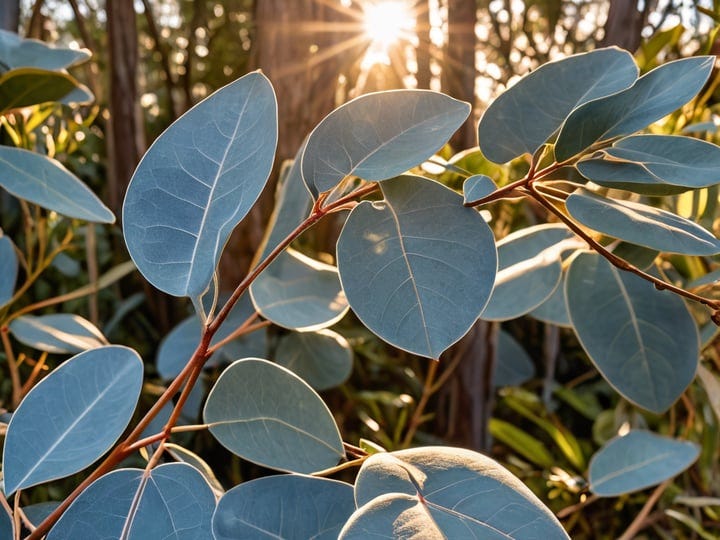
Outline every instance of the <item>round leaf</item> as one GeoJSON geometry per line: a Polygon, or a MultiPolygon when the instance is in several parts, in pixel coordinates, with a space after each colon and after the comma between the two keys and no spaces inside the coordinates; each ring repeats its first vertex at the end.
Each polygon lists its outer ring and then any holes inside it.
{"type": "Polygon", "coordinates": [[[557,519],[522,482],[493,460],[480,454],[459,448],[427,447],[396,452],[375,454],[365,461],[356,480],[355,497],[358,508],[341,532],[340,539],[367,538],[370,532],[382,538],[416,537],[431,538],[488,538],[509,539],[568,538],[557,519]]]}
{"type": "Polygon", "coordinates": [[[223,372],[210,393],[204,409],[204,419],[215,438],[230,451],[250,461],[270,468],[292,472],[308,473],[335,466],[344,455],[343,444],[332,415],[322,400],[307,383],[285,368],[262,359],[246,359],[234,362],[223,372]]]}
{"type": "Polygon", "coordinates": [[[87,50],[66,48],[47,44],[39,40],[22,38],[18,34],[4,30],[0,30],[0,61],[6,68],[33,67],[49,70],[60,70],[79,63],[88,59],[91,55],[87,50]]]}
{"type": "Polygon", "coordinates": [[[478,212],[462,206],[462,198],[440,184],[420,177],[404,176],[381,184],[386,200],[379,202],[362,202],[352,210],[338,240],[337,255],[341,281],[351,307],[364,324],[377,335],[395,346],[426,357],[435,358],[465,334],[480,314],[490,294],[497,266],[497,260],[494,239],[488,226],[478,212]]]}
{"type": "Polygon", "coordinates": [[[130,540],[140,540],[168,538],[194,540],[212,540],[211,524],[212,514],[215,508],[215,498],[211,489],[200,473],[187,464],[173,463],[158,466],[146,474],[141,469],[122,469],[111,472],[92,483],[69,507],[48,534],[47,540],[69,540],[99,538],[126,538],[130,540]]]}
{"type": "Polygon", "coordinates": [[[484,114],[479,125],[480,148],[487,158],[497,163],[507,162],[525,153],[534,154],[540,147],[560,126],[573,109],[586,102],[615,93],[632,85],[638,77],[638,68],[629,52],[614,48],[607,48],[572,56],[558,61],[545,64],[524,77],[495,100],[484,114]]]}
{"type": "Polygon", "coordinates": [[[340,335],[329,330],[322,330],[318,332],[293,332],[282,337],[278,343],[275,360],[279,364],[291,370],[316,390],[320,391],[335,387],[346,381],[352,372],[352,350],[348,342],[340,335]]]}
{"type": "Polygon", "coordinates": [[[18,270],[18,259],[12,241],[6,236],[0,236],[0,308],[11,300],[14,293],[18,270]]]}
{"type": "Polygon", "coordinates": [[[590,490],[597,495],[607,497],[617,496],[636,491],[658,484],[681,473],[697,460],[700,449],[696,444],[688,441],[681,441],[657,435],[648,431],[636,430],[613,439],[604,445],[591,459],[589,468],[590,490]]]}
{"type": "Polygon", "coordinates": [[[716,239],[711,233],[696,223],[672,213],[653,207],[630,201],[620,201],[599,196],[587,190],[578,190],[567,198],[566,207],[569,214],[585,226],[613,237],[622,239],[628,242],[660,251],[690,255],[711,255],[720,253],[720,240],[716,239]]]}
{"type": "Polygon", "coordinates": [[[534,366],[532,360],[519,343],[507,332],[500,330],[498,336],[496,356],[497,360],[493,374],[493,386],[518,386],[533,377],[534,373],[534,366]]]}
{"type": "Polygon", "coordinates": [[[302,174],[306,184],[315,195],[333,189],[346,176],[353,175],[371,181],[385,180],[396,176],[419,164],[439,150],[468,117],[471,108],[468,104],[440,93],[427,90],[396,90],[365,94],[341,106],[322,120],[309,136],[302,158],[302,174]]]}
{"type": "Polygon", "coordinates": [[[485,175],[479,174],[468,177],[464,182],[463,187],[464,203],[470,203],[482,199],[497,190],[497,186],[491,178],[485,175]]]}
{"type": "Polygon", "coordinates": [[[481,319],[501,321],[515,318],[525,314],[539,305],[550,297],[559,284],[561,276],[561,254],[563,250],[574,246],[573,233],[562,224],[543,224],[522,229],[509,235],[497,243],[498,261],[498,271],[490,300],[481,315],[481,319]]]}
{"type": "Polygon", "coordinates": [[[567,310],[564,281],[564,273],[560,283],[551,296],[537,307],[528,313],[532,317],[543,322],[563,327],[570,327],[571,325],[567,310]]]}
{"type": "Polygon", "coordinates": [[[227,492],[220,500],[213,516],[213,533],[216,540],[246,540],[280,538],[287,540],[336,540],[340,530],[355,509],[352,486],[343,482],[321,478],[296,475],[279,475],[262,478],[241,484],[227,492]]]}
{"type": "Polygon", "coordinates": [[[169,294],[197,298],[208,288],[223,248],[231,232],[249,211],[265,185],[272,166],[277,139],[277,107],[273,89],[266,77],[257,71],[244,76],[219,90],[187,112],[158,137],[139,164],[128,188],[123,209],[123,223],[125,238],[130,254],[142,274],[155,286],[169,294]]]}
{"type": "Polygon", "coordinates": [[[57,161],[46,156],[19,148],[0,146],[0,186],[16,197],[38,205],[68,217],[101,223],[112,223],[116,220],[112,213],[88,187],[57,161]]]}
{"type": "Polygon", "coordinates": [[[143,363],[135,351],[122,346],[108,346],[84,352],[63,363],[32,389],[25,397],[11,419],[5,440],[3,468],[5,493],[9,495],[16,490],[70,475],[81,470],[99,458],[119,438],[132,416],[142,387],[143,363]]]}
{"type": "Polygon", "coordinates": [[[312,259],[292,249],[288,249],[279,256],[253,283],[250,289],[252,299],[259,313],[279,326],[300,331],[309,331],[322,329],[338,322],[347,312],[349,307],[341,286],[336,267],[312,259]]]}
{"type": "Polygon", "coordinates": [[[699,355],[699,341],[697,327],[683,300],[672,292],[656,290],[652,284],[632,273],[619,271],[599,255],[591,253],[582,253],[571,262],[566,279],[566,293],[569,315],[576,333],[585,351],[606,380],[627,399],[652,412],[661,413],[667,410],[694,378],[699,355]]]}
{"type": "Polygon", "coordinates": [[[62,354],[69,353],[76,353],[107,345],[107,340],[100,331],[89,321],[79,316],[70,314],[49,314],[51,315],[35,316],[28,315],[19,317],[10,323],[9,328],[14,337],[22,343],[30,347],[43,351],[62,354]]]}

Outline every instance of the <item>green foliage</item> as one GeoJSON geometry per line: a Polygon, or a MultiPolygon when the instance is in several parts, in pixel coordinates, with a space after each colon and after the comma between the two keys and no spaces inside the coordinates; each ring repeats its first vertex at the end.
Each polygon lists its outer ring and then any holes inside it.
{"type": "MultiPolygon", "coordinates": [[[[720,315],[720,302],[702,292],[720,249],[700,204],[715,212],[717,146],[681,136],[634,134],[691,101],[706,82],[712,63],[708,57],[687,58],[662,65],[642,77],[631,56],[617,49],[603,49],[552,63],[519,81],[488,109],[479,126],[480,147],[439,162],[445,170],[434,179],[419,166],[441,148],[469,114],[469,105],[435,92],[408,90],[368,94],[340,107],[318,125],[279,184],[275,211],[253,267],[228,298],[217,289],[216,267],[232,230],[250,211],[269,177],[277,139],[277,108],[271,82],[257,71],[239,78],[190,110],[157,139],[137,168],[123,206],[123,227],[128,250],[141,273],[159,290],[189,299],[196,311],[164,339],[153,370],[167,385],[143,384],[143,366],[135,350],[109,343],[95,325],[75,314],[43,313],[41,309],[91,294],[126,275],[127,267],[115,267],[92,285],[32,304],[24,297],[71,243],[81,220],[110,224],[115,219],[87,186],[39,149],[0,147],[1,186],[14,196],[26,224],[13,244],[9,236],[0,236],[0,331],[12,389],[12,410],[3,453],[4,488],[18,506],[31,487],[74,475],[106,455],[59,506],[39,511],[30,539],[115,538],[395,537],[569,538],[548,504],[569,503],[588,483],[590,492],[627,502],[637,490],[670,481],[697,461],[711,464],[717,453],[717,433],[699,430],[693,421],[717,427],[717,419],[690,417],[683,432],[673,423],[662,437],[651,432],[678,399],[698,399],[699,324],[720,315]],[[394,450],[420,440],[428,398],[448,379],[432,379],[460,347],[450,348],[481,323],[492,342],[484,375],[467,383],[501,386],[498,407],[533,427],[525,430],[497,417],[489,421],[489,433],[518,454],[510,470],[480,453],[444,446],[394,450]],[[497,322],[527,316],[567,327],[604,379],[595,386],[557,385],[553,366],[548,366],[543,399],[519,387],[537,371],[526,351],[497,322]],[[352,369],[351,346],[360,358],[357,371],[375,369],[381,339],[397,352],[396,378],[417,381],[410,366],[428,369],[419,404],[394,392],[394,380],[381,389],[362,389],[355,399],[379,416],[385,411],[392,425],[381,426],[365,413],[383,447],[369,441],[348,442],[352,429],[338,423],[342,407],[329,406],[317,391],[343,384],[352,369]],[[343,218],[333,264],[298,240],[327,217],[343,218]],[[240,459],[286,474],[248,481],[236,473],[227,493],[207,463],[240,459]],[[594,420],[592,443],[559,420],[560,403],[594,420]],[[696,198],[690,212],[681,212],[681,200],[644,197],[683,191],[696,198]],[[217,441],[216,450],[199,456],[190,449],[191,440],[217,441]],[[548,223],[533,223],[518,196],[530,201],[548,223]],[[552,467],[544,485],[527,473],[533,466],[552,467]],[[15,350],[43,352],[27,370],[15,350]],[[48,361],[48,354],[76,354],[60,363],[48,361]],[[353,484],[320,477],[341,474],[353,484]],[[206,384],[211,388],[197,423],[206,384]],[[38,383],[44,364],[52,368],[38,383]]],[[[703,367],[699,382],[717,410],[717,378],[703,367]]],[[[7,504],[8,516],[0,511],[0,532],[7,533],[18,510],[7,504]]],[[[7,42],[30,54],[40,46],[0,36],[7,42]]]]}

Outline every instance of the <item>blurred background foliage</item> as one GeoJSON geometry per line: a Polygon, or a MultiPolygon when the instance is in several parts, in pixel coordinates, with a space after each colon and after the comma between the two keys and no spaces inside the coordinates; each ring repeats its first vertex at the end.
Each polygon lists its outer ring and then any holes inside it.
{"type": "MultiPolygon", "coordinates": [[[[465,172],[490,175],[499,185],[519,176],[528,166],[522,159],[500,167],[489,162],[477,151],[476,124],[486,105],[523,75],[552,59],[613,44],[634,52],[643,72],[676,57],[717,53],[718,2],[634,0],[407,0],[404,10],[384,13],[397,23],[390,38],[381,18],[371,19],[376,2],[364,0],[2,0],[0,26],[24,36],[91,51],[92,59],[71,72],[95,93],[96,103],[80,107],[47,104],[14,111],[2,117],[1,142],[55,156],[94,189],[119,217],[123,195],[136,164],[157,135],[184,112],[218,88],[253,69],[262,69],[273,82],[279,99],[280,137],[276,169],[293,156],[310,130],[333,108],[364,92],[404,87],[436,89],[474,104],[474,116],[423,173],[459,189],[465,172]]],[[[346,384],[323,393],[346,440],[393,450],[417,444],[449,443],[485,451],[511,468],[558,514],[573,538],[720,538],[720,351],[707,330],[701,375],[666,416],[653,416],[623,401],[596,372],[569,331],[528,316],[501,324],[481,322],[437,364],[388,348],[349,315],[333,328],[351,342],[355,369],[346,384]],[[703,445],[700,459],[686,474],[655,489],[607,500],[588,495],[585,483],[588,457],[603,443],[628,428],[649,427],[659,433],[691,439],[703,445]],[[532,369],[522,380],[493,380],[503,360],[514,364],[519,355],[532,369]]],[[[163,384],[152,364],[161,339],[191,311],[178,300],[160,295],[136,276],[127,276],[88,298],[75,298],[35,313],[59,311],[81,314],[102,328],[110,341],[135,347],[147,362],[146,402],[159,393],[163,384]]],[[[57,225],[74,229],[72,247],[61,254],[25,294],[21,307],[91,284],[127,259],[118,228],[70,225],[57,225]]],[[[228,288],[244,275],[260,242],[274,200],[271,187],[233,237],[221,265],[221,282],[228,288]]],[[[662,133],[690,133],[717,143],[718,79],[716,75],[693,109],[677,113],[652,127],[662,133]]],[[[263,473],[218,448],[203,432],[187,443],[209,460],[225,487],[263,473]]],[[[542,209],[526,202],[500,201],[489,206],[496,238],[547,219],[542,209]]],[[[717,232],[717,191],[710,189],[664,200],[673,210],[696,219],[717,232]]],[[[687,285],[716,266],[716,262],[676,256],[661,261],[667,278],[687,285]]],[[[0,226],[24,251],[33,235],[12,199],[1,197],[0,226]]],[[[338,226],[330,221],[313,231],[302,243],[331,262],[338,226]]],[[[0,401],[11,403],[12,386],[4,369],[0,383],[0,401]]],[[[49,487],[47,499],[61,499],[70,481],[49,487]]],[[[31,372],[41,359],[28,349],[22,369],[31,372]]],[[[269,358],[283,331],[269,328],[269,358]]],[[[49,355],[48,366],[62,360],[49,355]]]]}

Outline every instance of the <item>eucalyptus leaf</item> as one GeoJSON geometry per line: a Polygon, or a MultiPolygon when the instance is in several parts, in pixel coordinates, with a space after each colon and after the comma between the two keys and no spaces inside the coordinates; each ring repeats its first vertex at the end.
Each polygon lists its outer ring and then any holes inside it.
{"type": "Polygon", "coordinates": [[[464,203],[469,203],[480,200],[497,190],[497,186],[491,178],[485,175],[479,174],[468,177],[464,182],[463,187],[464,203]]]}
{"type": "Polygon", "coordinates": [[[339,107],[322,120],[309,136],[302,158],[302,175],[306,184],[314,195],[333,189],[346,177],[352,175],[371,181],[380,181],[395,177],[420,164],[440,149],[467,118],[471,107],[466,103],[437,92],[426,90],[396,90],[365,94],[339,107]]]}
{"type": "Polygon", "coordinates": [[[57,501],[45,501],[47,502],[36,503],[23,507],[22,510],[29,522],[36,526],[46,519],[61,503],[57,501]]]}
{"type": "Polygon", "coordinates": [[[217,498],[220,498],[225,492],[220,482],[215,475],[212,469],[205,460],[193,452],[183,447],[173,443],[166,443],[165,448],[171,456],[179,462],[185,463],[193,467],[200,473],[210,486],[217,498]]]}
{"type": "Polygon", "coordinates": [[[658,290],[649,282],[631,273],[618,270],[598,254],[582,253],[572,261],[566,278],[566,294],[569,314],[575,331],[585,351],[605,379],[625,398],[650,411],[660,413],[666,411],[692,381],[695,375],[699,354],[698,329],[683,300],[673,293],[658,290]]]}
{"type": "Polygon", "coordinates": [[[597,142],[609,141],[614,138],[631,134],[645,127],[671,113],[692,99],[702,88],[709,76],[715,61],[715,56],[700,56],[680,59],[663,64],[639,78],[635,84],[626,90],[582,105],[573,111],[562,126],[555,145],[555,156],[558,161],[565,161],[580,153],[597,142]]]}
{"type": "Polygon", "coordinates": [[[307,473],[325,469],[336,465],[344,455],[343,443],[332,415],[322,400],[307,383],[287,369],[262,359],[249,359],[235,361],[223,372],[211,391],[204,409],[204,420],[213,436],[230,451],[250,461],[273,469],[291,472],[307,473]]]}
{"type": "Polygon", "coordinates": [[[516,386],[520,385],[533,377],[535,370],[532,360],[520,344],[508,333],[501,329],[498,333],[496,356],[496,362],[493,373],[493,386],[516,386]]]}
{"type": "Polygon", "coordinates": [[[345,316],[349,308],[335,267],[310,258],[289,247],[271,263],[251,285],[250,290],[252,300],[261,315],[279,326],[300,331],[314,331],[333,325],[345,316]]]}
{"type": "Polygon", "coordinates": [[[720,253],[720,241],[698,224],[667,211],[639,203],[605,198],[583,189],[579,189],[566,198],[566,207],[569,214],[580,223],[598,232],[636,244],[660,251],[690,255],[712,255],[720,253]]]}
{"type": "Polygon", "coordinates": [[[292,332],[280,338],[276,351],[275,359],[277,363],[289,369],[305,381],[316,390],[321,391],[340,385],[348,379],[351,373],[353,360],[352,350],[346,339],[335,332],[326,329],[315,332],[292,332]]]}
{"type": "Polygon", "coordinates": [[[109,473],[92,483],[69,507],[48,534],[47,540],[75,540],[80,539],[121,538],[129,540],[159,539],[164,538],[182,540],[213,540],[211,529],[212,514],[215,508],[215,498],[211,489],[201,474],[188,464],[172,463],[158,466],[146,473],[140,469],[120,469],[109,473]]]}
{"type": "Polygon", "coordinates": [[[497,243],[498,259],[498,270],[490,300],[481,315],[481,319],[501,321],[519,317],[537,307],[550,297],[560,282],[561,274],[561,255],[564,250],[576,247],[577,241],[573,240],[574,234],[561,224],[542,224],[525,228],[510,234],[497,243]]]}
{"type": "Polygon", "coordinates": [[[637,184],[660,188],[677,187],[697,189],[720,183],[720,147],[704,141],[687,137],[666,135],[637,135],[622,139],[593,158],[579,162],[576,167],[586,177],[594,182],[604,186],[631,189],[637,184]]]}
{"type": "Polygon", "coordinates": [[[168,294],[197,298],[206,291],[212,279],[222,250],[231,232],[249,211],[265,185],[272,166],[277,139],[277,107],[273,89],[266,77],[258,72],[253,72],[222,88],[187,112],[158,137],[139,164],[128,188],[123,209],[123,223],[125,239],[132,258],[143,275],[155,286],[168,294]]]}
{"type": "Polygon", "coordinates": [[[334,480],[298,475],[278,475],[258,479],[243,483],[229,491],[220,499],[213,517],[213,532],[215,540],[250,540],[273,539],[296,540],[336,540],[340,530],[355,509],[352,485],[334,480]]]}
{"type": "Polygon", "coordinates": [[[584,103],[619,92],[631,86],[638,78],[638,69],[631,55],[626,51],[615,48],[605,48],[568,57],[558,61],[545,64],[524,77],[513,86],[498,97],[485,112],[479,125],[480,148],[487,158],[497,163],[507,162],[525,153],[534,154],[556,131],[575,108],[584,103]]]}
{"type": "Polygon", "coordinates": [[[3,455],[4,489],[7,496],[15,491],[75,473],[89,465],[109,449],[123,432],[132,416],[142,387],[143,375],[142,361],[134,350],[119,346],[108,346],[81,353],[57,367],[27,394],[14,414],[7,429],[3,455]]]}
{"type": "Polygon", "coordinates": [[[90,91],[67,73],[28,67],[23,67],[10,70],[0,75],[0,113],[49,102],[61,102],[71,97],[73,103],[86,104],[93,102],[94,97],[90,91]]]}
{"type": "Polygon", "coordinates": [[[49,70],[59,70],[67,68],[87,60],[91,56],[89,51],[85,49],[74,49],[50,45],[35,39],[22,38],[18,34],[4,30],[0,30],[0,63],[7,69],[22,67],[34,67],[49,70]]]}
{"type": "Polygon", "coordinates": [[[23,344],[38,350],[59,354],[76,353],[107,345],[107,340],[100,330],[89,321],[77,315],[67,314],[52,314],[39,316],[26,315],[17,318],[10,323],[9,328],[14,337],[23,344]]]}
{"type": "Polygon", "coordinates": [[[43,155],[23,149],[4,146],[0,146],[0,186],[14,196],[65,216],[100,223],[113,223],[115,218],[111,211],[106,207],[94,193],[73,174],[62,166],[58,161],[43,155]]]}
{"type": "Polygon", "coordinates": [[[656,485],[679,474],[695,462],[701,450],[695,443],[677,440],[641,430],[633,430],[625,435],[616,437],[604,445],[591,459],[589,469],[590,490],[595,494],[604,497],[613,497],[633,492],[656,485]]]}
{"type": "Polygon", "coordinates": [[[4,538],[9,539],[15,538],[14,531],[13,523],[10,517],[7,512],[3,510],[0,514],[0,538],[4,538]]]}
{"type": "Polygon", "coordinates": [[[476,320],[490,296],[497,266],[494,238],[487,224],[476,210],[462,207],[462,197],[438,183],[416,176],[403,176],[381,184],[385,200],[378,202],[362,202],[351,211],[338,241],[337,254],[341,282],[351,307],[364,324],[377,335],[395,346],[426,357],[435,358],[464,335],[476,320]]]}
{"type": "Polygon", "coordinates": [[[18,260],[13,243],[7,236],[0,236],[0,308],[8,303],[12,298],[14,293],[18,270],[18,260]]]}
{"type": "Polygon", "coordinates": [[[565,295],[565,288],[564,284],[565,278],[565,273],[562,274],[560,283],[553,293],[544,301],[538,306],[527,314],[540,321],[562,327],[571,327],[571,323],[568,314],[565,295]]]}
{"type": "Polygon", "coordinates": [[[340,539],[365,538],[469,538],[508,539],[569,538],[557,519],[524,484],[493,460],[475,452],[458,448],[438,447],[427,447],[373,455],[364,462],[356,480],[355,497],[358,508],[341,531],[340,539]]]}

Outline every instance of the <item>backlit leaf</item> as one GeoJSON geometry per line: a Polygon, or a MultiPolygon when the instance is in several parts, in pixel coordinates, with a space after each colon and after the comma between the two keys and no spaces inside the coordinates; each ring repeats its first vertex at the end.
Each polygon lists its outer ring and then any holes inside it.
{"type": "Polygon", "coordinates": [[[507,332],[500,330],[498,333],[496,356],[496,362],[493,373],[493,386],[518,386],[533,377],[535,369],[532,360],[519,343],[507,332]]]}
{"type": "Polygon", "coordinates": [[[99,458],[119,438],[132,416],[141,390],[143,375],[142,361],[135,351],[122,346],[108,346],[81,353],[57,367],[27,394],[14,414],[7,429],[3,457],[4,488],[7,496],[16,490],[70,475],[81,470],[99,458]]]}
{"type": "Polygon", "coordinates": [[[9,326],[11,332],[16,339],[26,345],[36,349],[53,353],[77,353],[109,344],[103,334],[89,321],[77,315],[67,314],[51,314],[39,316],[26,315],[19,317],[11,322],[9,326]]]}
{"type": "Polygon", "coordinates": [[[337,255],[341,281],[351,307],[364,324],[377,335],[395,346],[426,357],[435,358],[467,332],[482,310],[490,294],[497,265],[495,245],[491,231],[479,213],[472,209],[463,207],[461,197],[438,183],[416,176],[404,176],[381,184],[385,200],[378,202],[362,202],[351,211],[338,241],[337,255]]]}
{"type": "Polygon", "coordinates": [[[136,169],[126,195],[123,211],[124,234],[129,251],[139,270],[153,285],[172,295],[196,298],[204,293],[211,281],[222,250],[231,232],[249,211],[265,185],[272,166],[277,139],[277,108],[274,92],[267,78],[258,71],[244,76],[216,92],[186,113],[166,130],[152,145],[136,169]]]}
{"type": "Polygon", "coordinates": [[[11,240],[6,236],[0,236],[0,308],[12,299],[14,293],[18,270],[18,261],[14,246],[11,240]]]}
{"type": "Polygon", "coordinates": [[[60,70],[82,62],[90,58],[90,53],[85,49],[75,49],[51,45],[35,39],[22,38],[18,34],[4,30],[0,30],[0,61],[6,70],[21,67],[34,67],[49,70],[60,70]]]}
{"type": "Polygon", "coordinates": [[[307,473],[325,469],[336,465],[344,455],[343,445],[333,417],[325,404],[307,383],[285,368],[262,359],[246,359],[234,362],[223,372],[210,393],[204,409],[204,420],[209,426],[210,431],[220,443],[234,453],[257,464],[283,471],[307,473]]]}
{"type": "Polygon", "coordinates": [[[64,102],[68,99],[75,103],[86,104],[93,101],[94,97],[90,91],[67,73],[28,67],[23,67],[10,70],[0,75],[0,112],[8,111],[49,102],[64,102]]]}
{"type": "Polygon", "coordinates": [[[464,202],[467,203],[479,200],[487,196],[496,190],[497,190],[497,186],[491,178],[481,174],[474,175],[466,179],[463,184],[463,188],[464,202]]]}
{"type": "Polygon", "coordinates": [[[346,381],[352,370],[352,350],[348,342],[340,335],[329,330],[321,330],[317,332],[292,332],[282,337],[279,341],[275,355],[275,359],[277,363],[291,370],[318,391],[325,390],[339,385],[346,381]]]}
{"type": "Polygon", "coordinates": [[[311,133],[302,157],[302,173],[304,181],[315,195],[333,189],[346,176],[353,175],[371,181],[379,181],[392,178],[419,164],[439,150],[466,119],[470,112],[470,106],[466,103],[437,92],[426,90],[396,90],[365,94],[343,105],[328,115],[311,133]]]}

